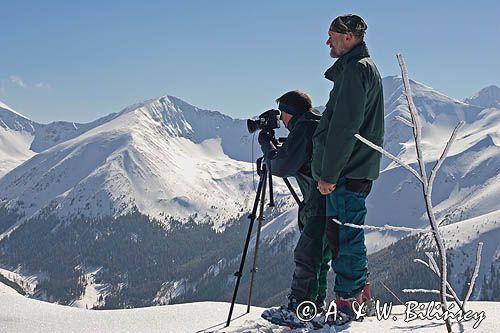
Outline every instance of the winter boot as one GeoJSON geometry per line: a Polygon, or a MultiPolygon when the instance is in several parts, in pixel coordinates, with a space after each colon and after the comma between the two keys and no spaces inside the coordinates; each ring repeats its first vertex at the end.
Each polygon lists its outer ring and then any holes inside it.
{"type": "Polygon", "coordinates": [[[279,307],[271,308],[264,311],[261,315],[262,318],[267,320],[274,324],[282,326],[286,326],[292,329],[305,328],[310,329],[314,329],[313,325],[309,322],[302,321],[298,318],[296,313],[298,305],[301,304],[292,296],[290,296],[288,305],[283,305],[279,307]]]}
{"type": "Polygon", "coordinates": [[[372,297],[370,284],[368,281],[361,293],[361,297],[362,297],[361,301],[366,304],[365,305],[365,311],[367,317],[375,316],[376,312],[375,305],[374,301],[372,297]]]}
{"type": "Polygon", "coordinates": [[[326,311],[325,306],[326,308],[326,304],[325,300],[319,297],[318,297],[314,303],[315,303],[317,311],[317,314],[318,316],[322,314],[326,311]]]}

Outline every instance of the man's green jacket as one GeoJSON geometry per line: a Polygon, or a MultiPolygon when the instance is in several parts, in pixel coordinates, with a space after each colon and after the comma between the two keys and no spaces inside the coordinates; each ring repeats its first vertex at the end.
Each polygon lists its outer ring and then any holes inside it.
{"type": "Polygon", "coordinates": [[[313,150],[312,172],[315,180],[322,180],[335,185],[340,177],[355,179],[364,179],[375,180],[379,174],[381,154],[355,138],[354,134],[359,134],[377,145],[382,146],[384,131],[384,103],[381,77],[375,65],[370,57],[365,43],[361,42],[350,51],[338,59],[331,68],[326,71],[325,77],[334,82],[334,86],[322,117],[313,137],[313,150]]]}

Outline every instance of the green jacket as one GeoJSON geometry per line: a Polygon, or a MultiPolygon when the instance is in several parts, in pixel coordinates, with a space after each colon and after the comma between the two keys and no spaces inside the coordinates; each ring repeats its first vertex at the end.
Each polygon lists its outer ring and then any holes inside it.
{"type": "Polygon", "coordinates": [[[263,151],[269,159],[272,175],[280,177],[294,177],[298,184],[303,197],[303,203],[300,208],[299,215],[300,224],[305,224],[308,217],[313,216],[324,216],[324,204],[320,194],[316,187],[317,182],[313,179],[311,171],[311,163],[313,147],[312,138],[315,131],[321,118],[321,114],[317,111],[313,109],[300,116],[293,117],[288,124],[288,128],[290,132],[284,144],[277,150],[273,150],[271,144],[262,146],[263,151]]]}
{"type": "Polygon", "coordinates": [[[381,154],[355,138],[354,134],[358,134],[382,147],[384,131],[384,106],[382,82],[379,72],[370,57],[365,43],[361,42],[349,52],[338,59],[331,68],[326,71],[325,77],[335,83],[331,93],[322,117],[313,137],[313,152],[312,171],[314,179],[336,184],[340,177],[375,180],[379,174],[381,154]]]}

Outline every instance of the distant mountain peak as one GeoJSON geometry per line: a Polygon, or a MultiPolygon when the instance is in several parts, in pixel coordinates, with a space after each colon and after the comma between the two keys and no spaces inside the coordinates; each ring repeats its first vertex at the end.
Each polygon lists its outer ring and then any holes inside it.
{"type": "Polygon", "coordinates": [[[500,87],[493,85],[491,85],[484,88],[475,94],[470,97],[465,99],[464,102],[468,104],[474,105],[486,108],[500,108],[500,87]]]}
{"type": "Polygon", "coordinates": [[[4,103],[0,101],[0,110],[3,109],[4,109],[13,113],[18,116],[22,117],[28,120],[30,120],[27,117],[14,110],[14,109],[10,107],[4,103]]]}

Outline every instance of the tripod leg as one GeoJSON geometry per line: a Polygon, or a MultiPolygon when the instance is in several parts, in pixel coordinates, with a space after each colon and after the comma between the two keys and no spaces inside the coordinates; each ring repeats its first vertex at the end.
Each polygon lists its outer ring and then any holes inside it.
{"type": "Polygon", "coordinates": [[[269,163],[268,167],[267,165],[268,175],[269,189],[270,201],[269,205],[270,207],[274,207],[275,206],[274,202],[273,187],[272,179],[271,164],[269,163]]]}
{"type": "MultiPolygon", "coordinates": [[[[258,220],[258,225],[256,237],[255,249],[253,262],[253,266],[251,272],[251,279],[248,299],[247,308],[247,313],[251,312],[250,311],[251,302],[254,282],[255,276],[256,271],[257,273],[257,262],[259,246],[260,235],[262,224],[263,216],[263,212],[265,204],[266,184],[266,176],[264,176],[264,183],[262,187],[260,205],[258,220]]],[[[264,168],[264,174],[267,174],[267,169],[264,168]]]]}
{"type": "Polygon", "coordinates": [[[260,177],[257,191],[251,215],[249,217],[251,221],[250,222],[246,238],[246,240],[238,272],[234,273],[237,278],[235,288],[233,294],[231,305],[226,324],[227,328],[230,324],[230,323],[237,295],[246,257],[250,240],[253,227],[259,202],[259,199],[262,192],[263,184],[265,184],[266,176],[265,172],[263,172],[260,177]]]}
{"type": "Polygon", "coordinates": [[[287,187],[298,205],[300,206],[302,202],[300,200],[297,194],[291,184],[287,178],[283,178],[284,181],[287,187]]]}

